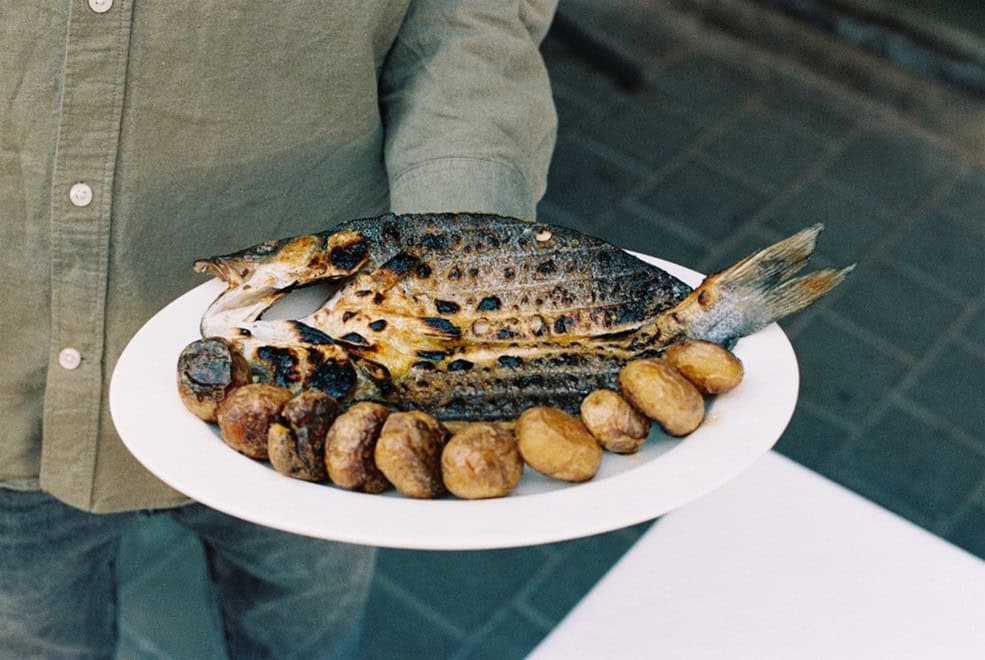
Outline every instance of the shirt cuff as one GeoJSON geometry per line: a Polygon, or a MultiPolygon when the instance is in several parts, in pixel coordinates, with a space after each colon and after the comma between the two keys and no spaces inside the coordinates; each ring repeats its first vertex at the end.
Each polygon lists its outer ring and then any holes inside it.
{"type": "Polygon", "coordinates": [[[535,197],[525,177],[515,166],[501,161],[463,157],[449,157],[425,162],[407,169],[395,176],[390,185],[390,202],[392,213],[460,212],[489,213],[534,220],[536,209],[535,197]]]}

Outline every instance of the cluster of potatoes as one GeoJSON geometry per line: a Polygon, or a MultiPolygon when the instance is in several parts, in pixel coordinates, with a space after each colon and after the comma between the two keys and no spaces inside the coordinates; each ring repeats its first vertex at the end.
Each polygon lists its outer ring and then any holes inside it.
{"type": "Polygon", "coordinates": [[[329,481],[342,488],[376,494],[392,486],[407,497],[434,498],[449,492],[466,500],[508,495],[520,482],[525,464],[549,477],[572,482],[589,481],[600,468],[604,450],[625,455],[639,451],[655,421],[669,434],[683,437],[698,428],[704,417],[706,395],[722,394],[738,385],[743,375],[742,363],[729,351],[714,343],[688,339],[671,345],[661,357],[633,360],[622,369],[618,378],[619,392],[600,389],[589,394],[581,404],[580,417],[545,406],[529,408],[513,423],[443,423],[420,411],[394,412],[375,402],[360,402],[343,411],[335,399],[317,390],[307,390],[295,396],[286,388],[250,382],[248,365],[224,339],[206,339],[188,346],[179,359],[178,390],[186,407],[203,420],[218,423],[222,439],[231,447],[252,459],[269,461],[275,470],[290,477],[317,482],[329,481]]]}
{"type": "Polygon", "coordinates": [[[639,450],[649,434],[652,422],[656,422],[668,434],[680,437],[695,431],[703,420],[705,412],[705,396],[725,393],[740,384],[744,373],[741,361],[728,350],[714,343],[698,340],[683,340],[670,346],[660,358],[649,358],[630,361],[618,375],[619,393],[605,389],[593,391],[581,402],[579,418],[553,408],[539,407],[528,409],[517,419],[516,432],[518,445],[525,462],[543,474],[568,481],[587,481],[595,475],[600,466],[604,450],[621,454],[632,454],[639,450]]]}

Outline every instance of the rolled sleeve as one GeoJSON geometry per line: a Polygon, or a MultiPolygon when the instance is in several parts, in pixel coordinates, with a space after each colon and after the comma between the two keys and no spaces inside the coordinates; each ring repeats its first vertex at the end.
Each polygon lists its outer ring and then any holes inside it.
{"type": "Polygon", "coordinates": [[[553,16],[556,2],[502,2],[434,0],[412,4],[386,62],[381,80],[380,98],[386,132],[385,157],[390,184],[391,210],[399,213],[446,211],[486,212],[532,218],[546,187],[547,171],[554,145],[557,121],[547,74],[538,46],[553,16]]]}
{"type": "Polygon", "coordinates": [[[405,213],[447,210],[454,211],[495,213],[522,218],[533,218],[535,214],[535,195],[523,173],[512,164],[500,161],[461,157],[447,157],[427,161],[405,171],[391,181],[391,207],[394,212],[405,213]]]}

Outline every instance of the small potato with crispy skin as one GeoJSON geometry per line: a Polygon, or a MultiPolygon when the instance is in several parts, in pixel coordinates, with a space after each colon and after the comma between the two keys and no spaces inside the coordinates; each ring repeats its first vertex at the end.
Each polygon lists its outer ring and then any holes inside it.
{"type": "Polygon", "coordinates": [[[729,350],[715,343],[702,340],[685,339],[670,345],[663,354],[663,359],[677,370],[703,393],[713,395],[725,393],[736,387],[742,380],[744,373],[742,362],[729,350]]]}
{"type": "Polygon", "coordinates": [[[399,492],[414,498],[435,498],[447,492],[441,476],[441,453],[447,440],[447,430],[435,419],[420,411],[392,413],[383,425],[374,453],[376,465],[399,492]]]}
{"type": "Polygon", "coordinates": [[[318,390],[309,389],[288,401],[281,411],[279,420],[271,424],[268,433],[268,451],[270,463],[276,471],[291,477],[314,482],[324,481],[327,476],[325,461],[325,443],[329,429],[339,413],[339,405],[335,399],[318,390]]]}
{"type": "Polygon", "coordinates": [[[583,401],[580,408],[582,422],[603,448],[614,453],[629,454],[637,452],[646,440],[651,428],[651,422],[622,397],[614,391],[602,389],[591,392],[583,401]]]}
{"type": "Polygon", "coordinates": [[[215,422],[219,403],[234,390],[251,382],[250,368],[244,357],[225,338],[214,337],[195,341],[186,346],[179,356],[177,366],[177,384],[180,398],[187,409],[201,419],[208,422],[215,422]]]}
{"type": "Polygon", "coordinates": [[[505,496],[515,489],[521,479],[523,471],[523,460],[518,450],[514,435],[499,425],[488,423],[473,423],[467,425],[452,436],[443,450],[441,460],[443,481],[450,492],[463,499],[479,499],[505,496]]]}
{"type": "Polygon", "coordinates": [[[283,407],[292,397],[290,391],[285,388],[264,384],[249,384],[236,389],[218,405],[217,419],[223,440],[231,447],[249,457],[259,460],[268,460],[268,435],[271,424],[275,422],[283,407]]]}
{"type": "Polygon", "coordinates": [[[660,359],[649,358],[631,361],[619,372],[618,381],[622,393],[633,406],[649,418],[655,421],[668,433],[675,436],[684,436],[694,431],[704,419],[704,400],[697,388],[674,368],[660,359]]]}
{"type": "Polygon", "coordinates": [[[517,420],[516,432],[519,450],[526,463],[546,476],[573,482],[590,480],[600,468],[602,457],[602,448],[579,419],[561,410],[549,407],[539,406],[524,411],[517,420]]]}
{"type": "Polygon", "coordinates": [[[328,432],[325,451],[325,461],[329,478],[334,484],[347,489],[370,493],[381,493],[389,487],[390,483],[375,463],[374,452],[383,426],[389,415],[388,409],[380,404],[366,401],[357,403],[337,418],[328,432]]]}

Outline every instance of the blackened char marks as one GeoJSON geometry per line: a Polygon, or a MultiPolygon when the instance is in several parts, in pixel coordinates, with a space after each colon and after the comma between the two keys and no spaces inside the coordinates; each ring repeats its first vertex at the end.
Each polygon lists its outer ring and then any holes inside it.
{"type": "Polygon", "coordinates": [[[515,386],[521,390],[524,390],[531,387],[543,387],[545,383],[545,377],[541,374],[527,374],[516,378],[513,382],[515,386]]]}
{"type": "Polygon", "coordinates": [[[507,355],[501,355],[497,361],[500,367],[512,369],[518,368],[523,365],[523,360],[517,356],[507,355]]]}
{"type": "Polygon", "coordinates": [[[446,319],[435,317],[422,317],[421,321],[431,328],[450,338],[458,339],[461,335],[461,330],[456,326],[446,319]]]}
{"type": "Polygon", "coordinates": [[[398,277],[402,277],[408,273],[418,262],[418,258],[415,256],[406,252],[400,252],[392,257],[380,267],[384,270],[388,270],[398,277]]]}
{"type": "Polygon", "coordinates": [[[385,396],[391,393],[394,388],[390,371],[386,366],[377,362],[363,359],[358,362],[361,370],[376,386],[380,394],[385,396]]]}
{"type": "Polygon", "coordinates": [[[548,366],[560,368],[557,371],[562,371],[566,368],[580,367],[586,365],[589,360],[585,356],[575,353],[561,353],[548,357],[545,361],[548,366]]]}
{"type": "Polygon", "coordinates": [[[562,315],[555,320],[553,328],[556,335],[564,334],[569,332],[575,327],[575,320],[571,317],[566,315],[562,315]]]}
{"type": "Polygon", "coordinates": [[[446,251],[449,246],[449,239],[447,233],[431,232],[427,232],[420,235],[418,240],[420,245],[431,250],[442,252],[446,251]]]}
{"type": "Polygon", "coordinates": [[[439,314],[449,315],[457,313],[460,309],[460,305],[452,301],[436,299],[434,302],[437,310],[439,314]]]}
{"type": "Polygon", "coordinates": [[[494,311],[500,309],[501,305],[500,298],[496,296],[488,296],[481,299],[476,308],[479,311],[494,311]]]}
{"type": "Polygon", "coordinates": [[[340,361],[329,360],[320,366],[310,375],[306,384],[310,388],[317,389],[336,399],[344,399],[355,385],[357,377],[355,369],[348,360],[340,361]]]}
{"type": "Polygon", "coordinates": [[[642,301],[638,300],[634,300],[623,305],[619,308],[619,312],[616,321],[617,325],[635,324],[643,321],[646,317],[646,310],[642,301]]]}
{"type": "Polygon", "coordinates": [[[265,371],[257,374],[260,378],[261,382],[265,382],[282,387],[290,387],[294,384],[300,382],[302,378],[299,368],[299,361],[294,350],[288,347],[268,346],[262,346],[257,349],[257,353],[260,363],[253,367],[265,371]]]}
{"type": "Polygon", "coordinates": [[[334,344],[334,340],[329,336],[323,332],[299,321],[292,322],[300,340],[305,343],[315,345],[327,345],[334,344]]]}
{"type": "Polygon", "coordinates": [[[382,223],[382,227],[380,234],[381,239],[395,245],[399,245],[401,242],[401,233],[400,229],[395,221],[391,220],[382,223]]]}
{"type": "Polygon", "coordinates": [[[350,271],[354,268],[367,257],[368,248],[365,240],[359,240],[348,244],[334,247],[330,252],[329,259],[332,265],[336,268],[343,271],[350,271]]]}
{"type": "Polygon", "coordinates": [[[363,346],[369,345],[369,342],[361,334],[354,332],[350,332],[339,338],[338,341],[354,345],[363,346]]]}

